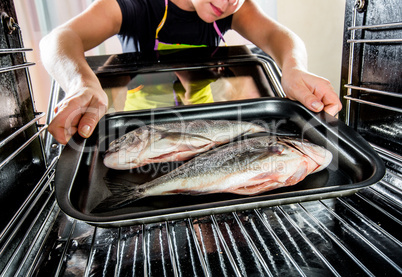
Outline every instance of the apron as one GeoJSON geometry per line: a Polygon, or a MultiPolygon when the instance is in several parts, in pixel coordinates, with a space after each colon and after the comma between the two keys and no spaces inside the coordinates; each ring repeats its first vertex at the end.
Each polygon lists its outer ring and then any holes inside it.
{"type": "MultiPolygon", "coordinates": [[[[178,80],[171,84],[163,84],[149,85],[145,86],[141,85],[133,89],[128,90],[124,108],[124,111],[134,110],[149,109],[161,107],[185,105],[207,103],[212,103],[214,102],[210,84],[216,80],[213,79],[207,79],[191,83],[191,92],[187,96],[185,95],[186,91],[182,85],[178,80]]],[[[168,9],[168,0],[165,0],[165,11],[163,17],[156,30],[154,50],[174,50],[187,48],[206,47],[208,45],[198,45],[176,44],[160,42],[158,38],[158,34],[163,27],[166,21],[168,9]]],[[[215,30],[227,47],[227,45],[217,25],[215,21],[213,24],[215,30]]]]}

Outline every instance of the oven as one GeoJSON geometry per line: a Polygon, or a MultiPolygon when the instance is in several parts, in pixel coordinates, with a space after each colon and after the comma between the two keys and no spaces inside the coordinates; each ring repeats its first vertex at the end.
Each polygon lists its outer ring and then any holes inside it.
{"type": "MultiPolygon", "coordinates": [[[[83,140],[76,138],[64,148],[46,133],[46,126],[38,123],[46,114],[36,111],[30,83],[28,67],[35,65],[26,60],[23,42],[23,31],[19,28],[12,2],[1,2],[1,110],[0,169],[1,183],[0,276],[286,276],[399,276],[402,272],[402,239],[400,229],[402,225],[401,93],[402,21],[402,8],[398,0],[382,1],[347,0],[345,10],[344,42],[340,96],[344,106],[338,120],[323,114],[313,116],[297,105],[285,100],[280,84],[280,72],[271,59],[256,48],[234,47],[173,53],[163,56],[154,53],[88,57],[88,61],[108,91],[111,100],[110,114],[101,121],[93,139],[83,140]],[[206,68],[223,75],[222,85],[245,88],[245,99],[218,98],[223,101],[210,105],[183,106],[172,108],[168,105],[154,110],[152,116],[162,121],[178,115],[191,118],[198,117],[200,113],[222,118],[246,118],[265,115],[276,116],[276,131],[290,135],[306,124],[311,124],[310,136],[332,148],[341,147],[340,161],[351,184],[347,188],[340,186],[342,180],[334,167],[332,174],[310,179],[299,189],[282,190],[254,198],[227,198],[225,206],[209,198],[198,203],[184,203],[182,208],[173,207],[181,198],[167,201],[168,212],[160,213],[157,209],[141,211],[133,216],[133,210],[94,214],[88,207],[102,194],[92,187],[69,186],[77,181],[71,175],[82,177],[97,169],[90,166],[95,157],[93,147],[104,147],[99,142],[104,130],[113,130],[111,136],[119,135],[122,127],[150,119],[150,113],[146,111],[133,112],[136,120],[120,112],[119,88],[135,89],[137,78],[146,83],[156,79],[172,84],[174,70],[187,70],[204,73],[206,68]],[[281,109],[290,114],[296,111],[297,119],[282,125],[281,109]],[[60,187],[61,180],[69,180],[66,187],[60,187]],[[240,81],[233,80],[233,75],[241,76],[240,81]],[[321,182],[327,182],[328,187],[323,190],[321,182]]],[[[65,93],[54,82],[46,122],[53,117],[53,109],[65,93]]]]}

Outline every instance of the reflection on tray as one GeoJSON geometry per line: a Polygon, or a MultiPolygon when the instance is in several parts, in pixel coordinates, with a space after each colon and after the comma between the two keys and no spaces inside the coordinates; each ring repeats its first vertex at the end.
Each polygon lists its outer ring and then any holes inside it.
{"type": "Polygon", "coordinates": [[[270,95],[270,88],[267,82],[261,77],[263,73],[259,65],[256,64],[250,65],[245,64],[240,66],[218,66],[201,69],[182,70],[146,73],[114,77],[113,80],[109,78],[100,79],[109,98],[109,112],[143,110],[157,108],[210,103],[246,99],[252,99],[270,95]]]}

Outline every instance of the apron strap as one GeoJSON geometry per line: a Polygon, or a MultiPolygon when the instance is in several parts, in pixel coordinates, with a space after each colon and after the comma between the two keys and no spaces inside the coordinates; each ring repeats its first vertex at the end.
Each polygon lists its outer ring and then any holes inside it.
{"type": "Polygon", "coordinates": [[[227,46],[228,46],[219,28],[218,27],[217,23],[216,22],[215,20],[213,23],[213,25],[215,29],[215,30],[224,43],[226,47],[227,46]]]}
{"type": "Polygon", "coordinates": [[[154,50],[157,50],[158,44],[159,43],[158,36],[159,32],[162,28],[165,22],[167,17],[168,7],[168,0],[165,0],[165,11],[163,17],[158,26],[156,31],[155,38],[155,43],[154,50]]]}
{"type": "MultiPolygon", "coordinates": [[[[158,38],[159,31],[161,30],[166,21],[168,10],[168,1],[170,0],[165,0],[165,11],[163,17],[158,26],[156,30],[154,50],[158,50],[159,39],[158,38]]],[[[214,28],[218,35],[224,43],[226,47],[227,46],[228,46],[217,24],[215,20],[213,23],[214,28]]]]}

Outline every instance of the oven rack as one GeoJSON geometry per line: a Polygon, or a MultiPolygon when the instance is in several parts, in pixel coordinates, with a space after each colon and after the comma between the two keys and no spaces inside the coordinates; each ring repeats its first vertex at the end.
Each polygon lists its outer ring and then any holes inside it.
{"type": "Polygon", "coordinates": [[[397,163],[395,168],[400,168],[400,157],[388,155],[387,150],[374,146],[389,164],[385,178],[378,183],[351,196],[297,203],[223,214],[213,214],[203,217],[115,228],[96,227],[70,217],[61,212],[55,199],[53,186],[55,158],[37,186],[36,196],[31,199],[24,212],[9,225],[7,234],[1,234],[0,247],[0,276],[160,276],[283,276],[305,276],[330,274],[336,276],[346,276],[351,272],[367,276],[376,276],[387,274],[394,276],[402,274],[402,235],[399,231],[402,226],[402,189],[388,184],[389,178],[394,183],[402,184],[401,172],[394,172],[392,164],[397,163]]]}
{"type": "MultiPolygon", "coordinates": [[[[57,208],[54,196],[53,182],[57,158],[54,158],[44,169],[39,172],[35,172],[35,176],[31,176],[32,180],[38,180],[32,182],[28,195],[23,196],[22,203],[5,225],[0,231],[0,276],[10,276],[9,272],[14,272],[15,276],[27,276],[21,270],[31,264],[32,257],[36,256],[49,228],[46,226],[53,222],[51,218],[57,208]]],[[[42,136],[47,127],[38,123],[40,119],[44,118],[45,113],[41,112],[36,112],[33,99],[33,95],[28,68],[36,64],[26,60],[25,53],[34,49],[23,47],[21,31],[18,25],[6,13],[2,13],[1,18],[4,29],[3,31],[8,33],[9,37],[6,41],[8,47],[0,49],[0,56],[8,55],[15,64],[4,66],[0,69],[0,74],[13,73],[12,78],[16,75],[26,77],[27,83],[27,90],[32,106],[32,113],[23,115],[30,119],[24,119],[20,126],[17,130],[12,129],[12,133],[0,141],[0,149],[4,149],[11,144],[17,149],[0,160],[0,170],[5,170],[5,167],[19,155],[22,155],[24,151],[31,147],[34,142],[40,147],[38,152],[33,157],[36,159],[43,159],[44,166],[46,163],[42,141],[42,136]],[[15,145],[18,137],[24,137],[23,142],[19,145],[15,145]],[[13,47],[9,44],[18,44],[22,47],[13,47]]],[[[19,87],[15,87],[16,91],[11,91],[16,95],[20,93],[19,87]]]]}
{"type": "MultiPolygon", "coordinates": [[[[373,25],[368,25],[356,26],[356,22],[354,21],[355,24],[352,27],[348,27],[348,31],[365,30],[384,30],[392,28],[402,28],[402,22],[390,23],[379,24],[373,25]]],[[[358,39],[352,38],[346,41],[349,43],[400,43],[402,42],[402,38],[379,39],[358,39]]]]}
{"type": "Polygon", "coordinates": [[[350,196],[264,208],[246,211],[212,215],[204,217],[116,228],[100,228],[71,218],[62,213],[58,213],[52,234],[57,230],[58,237],[53,235],[42,247],[46,252],[38,259],[32,269],[36,276],[44,275],[61,276],[91,276],[95,275],[108,276],[248,276],[322,276],[326,274],[337,276],[346,276],[351,272],[367,276],[377,276],[387,274],[394,276],[402,274],[402,264],[400,260],[402,245],[400,232],[402,211],[394,196],[401,201],[400,195],[389,193],[385,196],[382,182],[350,196]]]}
{"type": "Polygon", "coordinates": [[[353,96],[352,94],[352,90],[361,92],[379,94],[397,98],[402,98],[402,93],[385,91],[357,85],[353,85],[353,76],[355,53],[355,44],[391,44],[395,43],[399,44],[402,43],[402,38],[369,39],[356,39],[356,31],[361,30],[379,30],[398,29],[402,28],[402,22],[396,22],[371,25],[357,25],[357,14],[363,12],[368,1],[360,0],[356,0],[353,10],[352,17],[352,26],[347,28],[350,33],[350,38],[345,42],[349,43],[349,54],[348,83],[343,86],[347,89],[344,99],[347,99],[345,110],[346,108],[346,116],[345,120],[346,124],[350,125],[351,102],[365,104],[400,113],[402,113],[402,109],[400,107],[396,107],[375,103],[371,101],[363,100],[353,96]]]}
{"type": "Polygon", "coordinates": [[[41,247],[45,240],[49,231],[49,225],[51,225],[59,209],[55,201],[53,183],[57,158],[51,162],[51,163],[39,182],[35,186],[31,193],[0,235],[0,276],[28,276],[22,270],[31,264],[40,251],[41,247]]]}
{"type": "Polygon", "coordinates": [[[394,179],[396,184],[402,184],[401,157],[373,145],[387,163],[388,169],[385,178],[380,182],[351,196],[285,205],[247,211],[212,215],[205,217],[118,228],[99,228],[66,216],[59,208],[55,199],[53,187],[54,169],[57,159],[52,159],[43,176],[35,187],[35,191],[5,232],[0,233],[0,276],[212,276],[321,276],[325,274],[339,276],[359,275],[366,276],[397,276],[402,274],[402,236],[400,232],[402,225],[401,188],[388,183],[394,179]]]}
{"type": "Polygon", "coordinates": [[[31,48],[11,48],[7,49],[0,49],[0,54],[8,54],[19,53],[33,51],[33,49],[31,48]]]}
{"type": "MultiPolygon", "coordinates": [[[[34,99],[29,72],[28,73],[28,68],[35,65],[35,63],[27,61],[25,53],[34,50],[31,48],[27,48],[23,47],[23,44],[21,30],[19,26],[12,17],[8,16],[8,14],[2,11],[1,16],[1,21],[5,30],[8,29],[8,34],[16,36],[19,46],[20,47],[10,47],[8,40],[7,42],[8,48],[4,48],[0,49],[0,55],[7,55],[22,54],[22,63],[8,66],[4,66],[0,68],[0,74],[18,70],[23,70],[27,79],[28,90],[32,104],[33,110],[33,116],[34,118],[7,137],[0,142],[0,148],[4,147],[4,146],[26,130],[36,124],[36,132],[29,138],[16,150],[11,154],[0,162],[0,170],[14,158],[30,145],[34,141],[41,136],[43,132],[47,129],[47,125],[41,125],[37,122],[45,116],[45,112],[36,112],[35,105],[33,99],[34,99]]],[[[42,156],[45,158],[43,147],[42,150],[42,156]]]]}
{"type": "MultiPolygon", "coordinates": [[[[46,125],[42,127],[33,135],[22,145],[16,150],[2,161],[0,163],[0,169],[1,169],[25,149],[36,139],[47,129],[47,125],[46,125]]],[[[36,116],[36,117],[19,129],[2,141],[0,143],[0,148],[4,146],[5,145],[24,131],[36,123],[42,118],[44,117],[45,113],[41,113],[36,116]]]]}
{"type": "Polygon", "coordinates": [[[344,98],[344,99],[355,102],[363,104],[365,104],[373,106],[384,109],[397,112],[402,113],[402,108],[393,107],[376,103],[371,101],[364,100],[358,99],[357,98],[345,95],[344,98]]]}
{"type": "MultiPolygon", "coordinates": [[[[45,114],[43,111],[39,113],[34,111],[34,117],[32,120],[25,124],[6,138],[0,141],[0,148],[4,147],[8,143],[18,136],[20,134],[35,124],[40,128],[36,133],[26,140],[26,142],[10,155],[0,162],[0,170],[7,164],[15,157],[19,154],[25,149],[37,138],[47,129],[47,125],[41,126],[37,123],[40,119],[44,118],[45,114]]],[[[24,63],[15,65],[2,67],[0,69],[0,74],[12,71],[23,69],[25,70],[25,75],[27,76],[29,93],[33,100],[33,94],[28,71],[27,72],[28,67],[35,65],[35,63],[26,61],[25,53],[34,50],[31,48],[7,48],[3,49],[0,49],[0,55],[7,54],[11,54],[22,53],[24,63]]],[[[18,25],[14,23],[14,29],[10,29],[10,33],[16,30],[20,31],[18,25]]],[[[5,18],[4,13],[3,13],[1,18],[5,18]]],[[[22,43],[21,38],[19,43],[22,43]]],[[[19,39],[21,36],[19,33],[19,39]]]]}
{"type": "MultiPolygon", "coordinates": [[[[0,73],[2,73],[6,72],[20,69],[24,69],[35,65],[35,63],[25,61],[24,63],[16,65],[4,67],[0,68],[0,73]]],[[[0,49],[0,55],[7,54],[11,54],[20,53],[25,54],[26,52],[33,51],[33,49],[31,48],[7,48],[5,49],[0,49]]],[[[23,55],[24,57],[24,61],[25,59],[25,55],[23,55]]]]}

